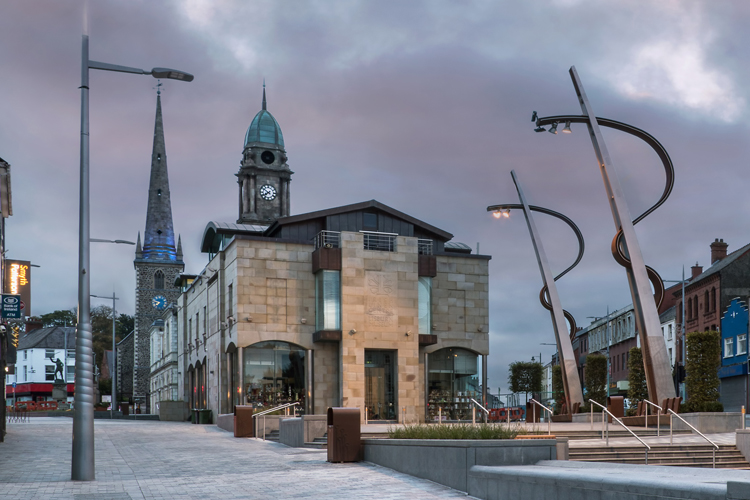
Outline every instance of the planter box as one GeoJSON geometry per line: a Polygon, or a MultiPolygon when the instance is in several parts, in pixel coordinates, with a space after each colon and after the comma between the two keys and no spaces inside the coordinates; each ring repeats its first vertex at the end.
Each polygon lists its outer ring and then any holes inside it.
{"type": "MultiPolygon", "coordinates": [[[[742,429],[742,419],[745,417],[739,412],[697,412],[680,414],[680,416],[702,433],[718,433],[733,432],[738,429],[742,429]]],[[[673,416],[673,428],[676,430],[686,430],[690,428],[677,418],[673,416]]],[[[648,422],[651,423],[650,417],[648,422]]],[[[667,418],[667,425],[669,423],[667,418]]]]}
{"type": "MultiPolygon", "coordinates": [[[[499,466],[536,464],[539,460],[554,460],[558,458],[556,439],[511,440],[421,440],[399,439],[363,439],[364,460],[408,474],[433,481],[458,490],[466,492],[469,469],[475,465],[499,466]]],[[[562,438],[561,443],[567,444],[567,438],[562,438]]]]}

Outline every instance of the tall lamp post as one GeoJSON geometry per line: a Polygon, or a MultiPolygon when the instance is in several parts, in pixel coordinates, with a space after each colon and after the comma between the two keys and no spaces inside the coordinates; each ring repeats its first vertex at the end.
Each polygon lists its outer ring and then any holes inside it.
{"type": "Polygon", "coordinates": [[[535,111],[532,116],[537,132],[545,131],[544,125],[551,125],[549,132],[556,134],[559,123],[566,123],[563,132],[570,133],[570,123],[583,123],[587,125],[597,161],[604,183],[616,230],[611,246],[613,256],[618,263],[625,267],[631,291],[635,317],[641,341],[647,385],[650,399],[657,402],[675,395],[668,356],[662,336],[657,309],[663,299],[664,287],[662,280],[654,270],[645,265],[635,231],[633,226],[665,202],[671,192],[674,180],[674,169],[666,149],[652,136],[644,131],[627,124],[595,116],[575,67],[571,67],[569,72],[584,115],[564,115],[539,118],[535,111]],[[653,148],[662,161],[666,174],[665,190],[656,204],[632,221],[626,201],[603,137],[600,126],[610,127],[633,135],[643,140],[653,148]],[[653,300],[652,283],[656,292],[657,304],[653,300]]]}
{"type": "Polygon", "coordinates": [[[555,282],[576,266],[581,260],[584,250],[584,241],[581,232],[572,220],[560,213],[541,207],[529,205],[526,199],[515,171],[510,171],[522,204],[507,204],[488,206],[487,210],[497,217],[508,217],[511,209],[522,209],[524,213],[542,277],[544,286],[540,292],[539,298],[543,306],[550,311],[562,370],[563,385],[568,412],[573,413],[573,404],[582,405],[584,401],[577,364],[572,346],[572,340],[576,331],[576,324],[573,316],[562,308],[555,282]],[[534,221],[532,211],[536,211],[557,217],[567,223],[575,232],[579,245],[579,251],[576,261],[556,277],[552,275],[546,255],[534,221]],[[565,335],[566,331],[566,317],[570,325],[569,335],[565,335]]]}
{"type": "Polygon", "coordinates": [[[94,401],[94,371],[92,351],[92,334],[90,318],[90,221],[89,186],[89,69],[94,69],[146,75],[151,75],[155,78],[175,79],[189,82],[193,80],[193,75],[180,71],[163,68],[154,68],[150,71],[89,60],[89,40],[87,35],[82,36],[81,96],[80,182],[79,215],[78,311],[78,320],[76,340],[76,364],[72,451],[71,480],[91,481],[95,480],[94,425],[93,405],[94,401]]]}

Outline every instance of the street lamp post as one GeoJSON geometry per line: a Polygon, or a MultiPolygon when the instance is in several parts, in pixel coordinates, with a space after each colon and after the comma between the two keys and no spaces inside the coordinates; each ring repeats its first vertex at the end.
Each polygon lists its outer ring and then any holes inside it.
{"type": "Polygon", "coordinates": [[[72,451],[71,480],[91,481],[95,480],[94,429],[94,415],[93,411],[94,397],[92,348],[93,344],[90,316],[90,235],[89,170],[89,69],[93,69],[149,75],[150,74],[156,78],[166,78],[191,82],[194,77],[188,73],[164,68],[155,68],[150,71],[89,60],[89,40],[87,35],[82,36],[81,92],[80,184],[79,203],[78,314],[78,320],[76,340],[76,364],[72,451]]]}
{"type": "Polygon", "coordinates": [[[576,329],[576,324],[573,316],[562,308],[555,282],[576,266],[581,260],[584,250],[584,241],[581,232],[572,220],[560,213],[541,207],[529,205],[526,199],[515,171],[510,171],[522,204],[506,204],[490,206],[486,209],[496,215],[507,217],[511,209],[519,209],[523,210],[536,255],[544,286],[540,292],[539,298],[543,306],[550,311],[562,370],[563,385],[568,412],[573,413],[573,404],[583,405],[583,394],[572,344],[572,339],[575,335],[576,329]],[[574,231],[578,240],[579,248],[578,256],[574,263],[554,278],[548,264],[547,258],[532,215],[532,210],[554,216],[566,222],[574,231]],[[570,325],[569,335],[565,335],[566,331],[566,317],[570,325]]]}
{"type": "Polygon", "coordinates": [[[584,115],[566,115],[538,118],[536,112],[531,116],[537,126],[536,131],[541,132],[546,130],[542,125],[552,125],[550,132],[557,134],[558,123],[566,123],[564,132],[570,132],[570,123],[586,123],[588,128],[617,232],[611,246],[614,259],[626,269],[632,297],[635,317],[641,341],[646,379],[650,398],[655,402],[675,396],[668,356],[661,332],[657,305],[652,298],[651,284],[653,284],[659,305],[665,292],[663,282],[654,270],[645,265],[633,226],[663,204],[671,192],[674,179],[673,165],[665,149],[654,137],[642,130],[624,123],[595,116],[575,67],[570,67],[570,75],[584,115]],[[662,161],[667,176],[665,190],[657,203],[638,217],[631,221],[628,207],[622,189],[616,176],[614,166],[606,147],[600,126],[610,127],[633,135],[643,140],[654,149],[662,161]]]}

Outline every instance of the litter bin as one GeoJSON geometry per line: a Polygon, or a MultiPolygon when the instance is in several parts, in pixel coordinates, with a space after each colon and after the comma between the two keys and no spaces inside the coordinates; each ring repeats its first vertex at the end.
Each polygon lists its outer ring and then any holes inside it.
{"type": "Polygon", "coordinates": [[[360,460],[361,435],[360,420],[360,408],[328,408],[327,417],[327,426],[328,430],[327,443],[327,461],[336,463],[345,462],[356,462],[360,460]]]}
{"type": "MultiPolygon", "coordinates": [[[[624,415],[624,396],[609,396],[607,399],[607,409],[616,417],[621,419],[624,415]]],[[[607,416],[610,423],[612,421],[611,417],[607,416]]]]}
{"type": "Polygon", "coordinates": [[[527,402],[526,409],[526,417],[525,419],[526,423],[536,423],[540,422],[540,417],[543,410],[535,403],[531,402],[527,402]]]}
{"type": "Polygon", "coordinates": [[[254,424],[252,416],[253,414],[253,407],[249,405],[237,405],[234,409],[234,437],[254,437],[254,424]]]}
{"type": "Polygon", "coordinates": [[[128,416],[129,414],[129,405],[127,404],[120,404],[120,409],[122,412],[123,416],[128,416]]]}
{"type": "Polygon", "coordinates": [[[196,411],[197,415],[197,419],[199,424],[210,424],[211,422],[212,411],[208,409],[197,409],[196,411]]]}

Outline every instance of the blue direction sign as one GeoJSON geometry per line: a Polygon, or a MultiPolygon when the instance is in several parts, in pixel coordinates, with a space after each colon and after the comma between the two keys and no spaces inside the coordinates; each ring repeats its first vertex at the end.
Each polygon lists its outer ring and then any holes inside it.
{"type": "Polygon", "coordinates": [[[21,296],[19,295],[2,294],[2,305],[0,310],[2,318],[21,318],[21,311],[22,307],[21,296]]]}

